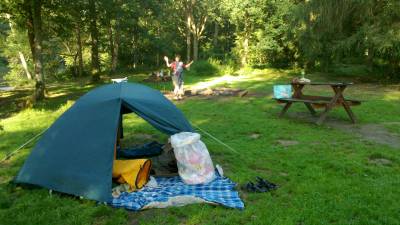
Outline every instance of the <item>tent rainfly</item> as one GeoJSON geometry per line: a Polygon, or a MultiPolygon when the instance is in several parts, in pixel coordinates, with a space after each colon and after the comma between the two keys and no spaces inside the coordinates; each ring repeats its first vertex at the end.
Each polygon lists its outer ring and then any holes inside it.
{"type": "Polygon", "coordinates": [[[171,135],[181,132],[193,132],[193,128],[178,108],[158,91],[143,85],[132,83],[120,83],[101,86],[89,92],[77,100],[75,104],[56,120],[52,125],[43,135],[34,148],[16,177],[14,182],[36,185],[60,192],[84,197],[90,199],[105,202],[111,200],[112,172],[115,146],[119,127],[122,127],[122,115],[131,112],[135,113],[161,132],[171,135]]]}

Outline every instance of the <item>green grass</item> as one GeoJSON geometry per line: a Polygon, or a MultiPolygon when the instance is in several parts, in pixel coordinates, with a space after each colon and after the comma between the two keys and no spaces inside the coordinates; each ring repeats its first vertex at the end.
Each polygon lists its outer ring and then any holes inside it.
{"type": "MultiPolygon", "coordinates": [[[[258,95],[251,97],[240,98],[188,99],[177,104],[191,122],[195,125],[211,133],[238,151],[239,155],[214,142],[209,137],[203,136],[215,163],[222,165],[227,176],[241,185],[256,176],[262,176],[278,184],[280,188],[274,192],[262,194],[251,194],[239,191],[247,207],[242,211],[201,204],[175,208],[148,210],[136,213],[97,204],[93,202],[59,194],[50,195],[46,189],[13,187],[8,183],[18,171],[33,146],[28,146],[8,161],[0,165],[0,224],[12,225],[23,224],[67,224],[198,224],[398,224],[400,218],[398,198],[400,197],[400,158],[398,149],[376,143],[325,125],[317,126],[311,123],[286,117],[281,119],[276,117],[282,106],[271,100],[273,83],[287,83],[293,76],[292,71],[276,70],[258,70],[251,73],[241,73],[237,76],[226,76],[222,79],[217,77],[186,77],[186,84],[191,87],[222,86],[245,88],[258,95]],[[297,145],[283,147],[277,140],[289,140],[298,141],[297,145]],[[391,164],[385,165],[374,163],[370,160],[381,158],[390,160],[391,164]],[[259,139],[253,139],[249,136],[255,133],[260,134],[259,139]]],[[[32,108],[21,110],[17,107],[11,111],[2,106],[0,111],[2,131],[0,131],[0,158],[17,147],[36,134],[47,127],[81,95],[92,88],[92,85],[68,83],[51,86],[49,90],[51,98],[32,108]]],[[[371,84],[357,84],[347,90],[346,94],[352,98],[364,100],[363,105],[353,108],[361,124],[381,124],[389,128],[391,132],[400,135],[399,125],[395,122],[400,122],[400,88],[395,85],[387,86],[371,84]]],[[[135,133],[152,134],[163,141],[167,138],[138,117],[131,115],[125,118],[125,129],[126,139],[135,142],[135,133]]],[[[310,93],[330,95],[332,91],[319,87],[307,88],[310,93]]],[[[339,120],[348,120],[343,110],[336,109],[330,116],[339,120]]],[[[317,74],[308,76],[313,80],[332,80],[326,75],[317,74]]],[[[303,105],[295,105],[289,111],[294,112],[307,112],[303,105]]],[[[166,84],[150,84],[154,88],[169,90],[172,85],[166,84]]],[[[17,96],[8,93],[0,93],[2,100],[13,99],[17,96]]],[[[131,81],[141,80],[143,76],[129,75],[131,81]]]]}

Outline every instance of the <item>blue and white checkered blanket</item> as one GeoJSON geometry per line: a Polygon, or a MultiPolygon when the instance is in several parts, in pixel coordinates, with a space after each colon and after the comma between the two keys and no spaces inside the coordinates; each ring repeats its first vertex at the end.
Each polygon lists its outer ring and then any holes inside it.
{"type": "Polygon", "coordinates": [[[147,186],[138,191],[129,193],[123,192],[118,198],[114,198],[110,204],[115,207],[119,207],[137,211],[140,210],[150,204],[155,203],[166,202],[175,197],[186,196],[191,196],[202,199],[206,202],[216,203],[231,208],[244,209],[244,204],[240,198],[238,192],[234,189],[236,184],[228,178],[225,178],[218,176],[211,182],[206,184],[190,185],[184,183],[179,176],[168,178],[156,178],[158,186],[154,188],[148,187],[147,186]]]}

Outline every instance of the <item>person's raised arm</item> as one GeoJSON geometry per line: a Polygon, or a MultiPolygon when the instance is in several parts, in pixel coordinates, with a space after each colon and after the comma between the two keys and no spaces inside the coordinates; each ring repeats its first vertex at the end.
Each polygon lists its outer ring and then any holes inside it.
{"type": "Polygon", "coordinates": [[[172,65],[169,63],[168,57],[166,56],[164,56],[164,59],[168,68],[169,67],[172,65]]]}
{"type": "Polygon", "coordinates": [[[185,65],[185,68],[189,68],[193,62],[193,59],[191,62],[185,65]]]}

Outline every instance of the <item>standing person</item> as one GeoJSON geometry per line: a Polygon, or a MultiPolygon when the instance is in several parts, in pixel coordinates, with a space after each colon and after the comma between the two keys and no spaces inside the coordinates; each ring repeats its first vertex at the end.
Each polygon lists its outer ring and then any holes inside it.
{"type": "Polygon", "coordinates": [[[193,61],[188,64],[184,64],[181,60],[180,62],[180,57],[181,56],[177,55],[175,57],[175,61],[169,64],[169,60],[167,56],[163,56],[167,66],[168,67],[172,68],[173,72],[172,79],[174,87],[174,99],[182,99],[184,94],[183,84],[184,86],[183,77],[183,72],[185,68],[189,68],[193,61]]]}

